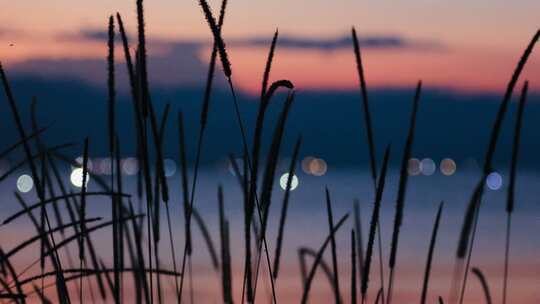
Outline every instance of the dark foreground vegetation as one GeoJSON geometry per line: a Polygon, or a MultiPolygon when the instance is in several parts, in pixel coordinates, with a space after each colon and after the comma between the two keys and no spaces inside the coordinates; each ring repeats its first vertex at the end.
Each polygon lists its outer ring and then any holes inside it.
{"type": "MultiPolygon", "coordinates": [[[[276,200],[272,196],[287,118],[295,99],[295,85],[287,79],[270,81],[272,61],[279,38],[277,30],[272,39],[261,86],[259,107],[254,130],[246,130],[235,90],[233,72],[221,31],[224,24],[227,0],[223,0],[218,13],[213,13],[205,0],[199,2],[214,39],[198,130],[184,130],[184,115],[197,115],[193,113],[171,113],[168,104],[162,113],[155,113],[147,71],[147,56],[143,0],[137,0],[137,39],[134,53],[120,14],[110,17],[108,29],[108,133],[107,138],[109,158],[113,161],[110,179],[95,175],[88,168],[90,146],[101,138],[85,138],[76,143],[83,156],[82,163],[72,162],[61,150],[74,144],[49,145],[42,138],[51,126],[44,126],[36,120],[36,102],[32,103],[32,125],[30,130],[23,126],[20,109],[11,89],[7,73],[0,64],[0,74],[7,104],[12,114],[14,126],[8,131],[17,133],[20,141],[0,152],[0,159],[21,150],[25,158],[18,168],[29,168],[35,186],[38,202],[30,205],[17,193],[14,197],[21,207],[19,212],[2,216],[1,229],[10,229],[10,224],[20,218],[29,218],[36,234],[13,248],[0,248],[0,301],[22,303],[37,299],[43,303],[90,302],[123,302],[128,289],[138,303],[183,303],[190,299],[187,281],[193,274],[190,267],[192,256],[197,254],[192,245],[193,225],[201,229],[211,258],[209,262],[220,274],[222,302],[256,303],[258,286],[268,283],[273,303],[279,303],[275,283],[280,277],[280,259],[283,251],[292,248],[283,248],[291,186],[302,145],[301,136],[296,141],[289,167],[289,173],[277,228],[269,225],[270,206],[276,200]],[[241,165],[233,154],[229,157],[243,195],[243,235],[231,235],[222,188],[217,189],[219,217],[219,242],[212,241],[204,216],[197,209],[197,189],[201,156],[205,150],[205,133],[211,105],[212,85],[218,62],[227,80],[234,117],[241,140],[241,165]],[[120,168],[120,157],[125,149],[117,131],[115,76],[115,47],[123,50],[130,86],[134,119],[133,128],[139,167],[136,192],[127,194],[120,168]],[[164,145],[180,145],[178,158],[181,168],[181,198],[171,197],[164,162],[164,145]],[[68,191],[60,177],[60,166],[67,164],[83,168],[81,192],[68,191]],[[110,231],[112,238],[112,266],[107,266],[91,238],[93,233],[102,230],[110,231]],[[102,196],[110,200],[110,218],[92,218],[87,215],[87,199],[94,196],[102,196]],[[40,251],[34,263],[22,269],[13,266],[11,259],[32,244],[39,244],[40,251]],[[265,122],[266,110],[279,90],[287,92],[279,117],[272,125],[265,122]],[[232,256],[243,256],[243,281],[233,283],[232,256]],[[166,121],[176,119],[178,142],[164,142],[166,121]],[[173,221],[183,222],[184,243],[179,244],[174,241],[173,221]],[[186,150],[195,146],[196,156],[192,177],[188,174],[186,150]],[[267,152],[263,151],[262,139],[265,128],[271,128],[271,142],[267,152]],[[169,212],[171,203],[183,205],[183,219],[169,212]],[[186,143],[185,132],[198,132],[198,142],[186,143]],[[100,191],[88,191],[86,181],[89,176],[98,186],[100,191]],[[166,255],[172,258],[172,268],[163,268],[161,260],[166,255]],[[243,240],[244,248],[231,248],[231,238],[243,240]],[[32,267],[39,267],[41,274],[30,277],[24,274],[32,267]],[[173,280],[175,293],[163,293],[164,286],[173,280]],[[63,252],[70,257],[69,248],[77,248],[76,256],[65,261],[63,252]],[[269,240],[266,233],[271,229],[277,231],[277,240],[269,240]],[[168,243],[168,252],[160,252],[162,242],[168,243]],[[117,34],[122,44],[115,45],[117,34]],[[168,237],[162,240],[162,228],[168,237]],[[133,202],[142,202],[143,209],[133,202]],[[167,222],[160,222],[164,213],[167,222]]],[[[363,122],[373,191],[373,207],[366,235],[362,235],[359,205],[353,204],[351,214],[334,216],[331,192],[326,188],[326,203],[328,231],[318,249],[300,248],[300,256],[313,256],[311,265],[301,258],[303,290],[298,291],[302,303],[308,302],[317,270],[323,271],[330,280],[335,303],[398,303],[393,298],[394,280],[399,262],[400,235],[406,204],[408,165],[414,143],[418,109],[422,106],[422,82],[418,81],[411,103],[407,134],[402,151],[395,151],[388,145],[383,155],[375,154],[376,131],[372,126],[369,96],[362,63],[361,47],[354,28],[351,33],[359,80],[359,125],[363,122]],[[379,219],[389,162],[392,157],[400,162],[399,181],[388,263],[382,260],[379,219]],[[338,267],[336,237],[337,233],[350,234],[350,282],[343,282],[338,267]],[[374,282],[369,275],[379,271],[380,282],[374,282]],[[340,292],[344,285],[350,286],[348,296],[340,292]],[[369,289],[376,290],[374,299],[367,297],[369,289]],[[374,252],[380,253],[376,266],[374,252]]],[[[491,303],[489,279],[471,263],[486,179],[493,170],[493,159],[505,115],[520,75],[540,36],[539,30],[525,49],[511,77],[492,126],[481,175],[466,209],[456,250],[455,271],[449,296],[439,295],[439,303],[463,303],[467,284],[472,278],[480,281],[487,303],[491,303]]],[[[502,299],[506,304],[512,221],[522,118],[528,91],[528,82],[524,80],[521,89],[514,136],[506,210],[507,214],[502,299]]],[[[430,274],[440,221],[445,212],[442,201],[436,214],[426,259],[420,303],[426,303],[430,285],[430,274]]],[[[10,171],[0,178],[4,179],[15,171],[10,171]]]]}

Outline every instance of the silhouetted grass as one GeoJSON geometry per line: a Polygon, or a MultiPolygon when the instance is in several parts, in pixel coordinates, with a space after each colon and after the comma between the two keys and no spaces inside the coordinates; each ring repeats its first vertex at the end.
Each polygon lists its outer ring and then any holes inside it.
{"type": "Polygon", "coordinates": [[[339,272],[337,260],[337,251],[335,238],[332,232],[333,226],[334,228],[333,219],[331,202],[330,193],[327,187],[325,190],[326,197],[327,215],[328,220],[330,241],[332,257],[333,277],[334,295],[336,303],[341,303],[340,287],[339,282],[339,272]]]}
{"type": "Polygon", "coordinates": [[[440,221],[441,216],[444,204],[444,202],[441,202],[438,209],[431,237],[428,253],[425,270],[422,290],[420,303],[425,304],[430,276],[434,250],[436,242],[440,221]]]}
{"type": "Polygon", "coordinates": [[[301,303],[303,304],[307,303],[308,298],[311,287],[312,282],[318,267],[321,262],[324,252],[329,243],[330,243],[331,239],[347,219],[349,215],[347,214],[341,218],[331,230],[330,234],[325,240],[316,255],[315,260],[307,276],[305,281],[301,303]]]}
{"type": "Polygon", "coordinates": [[[388,289],[387,304],[391,303],[395,269],[397,250],[398,248],[399,236],[403,218],[408,177],[408,164],[411,157],[416,123],[416,117],[418,109],[418,104],[420,99],[422,84],[420,80],[417,85],[414,97],[412,110],[408,133],[401,162],[398,191],[396,202],[396,207],[392,237],[389,261],[390,275],[388,289]]]}
{"type": "Polygon", "coordinates": [[[356,198],[353,203],[354,215],[354,225],[356,233],[355,232],[356,238],[356,243],[358,259],[358,266],[359,282],[361,282],[363,270],[364,260],[364,251],[362,235],[362,227],[359,201],[356,198]]]}
{"type": "Polygon", "coordinates": [[[351,292],[351,304],[356,304],[357,302],[357,282],[356,284],[357,273],[356,260],[357,262],[356,245],[356,240],[355,233],[354,229],[352,230],[351,231],[351,282],[350,286],[351,292]]]}
{"type": "Polygon", "coordinates": [[[486,301],[486,304],[491,304],[492,302],[491,296],[489,288],[487,281],[485,277],[479,268],[473,267],[471,270],[476,276],[479,280],[482,286],[482,290],[483,289],[486,301]]]}
{"type": "MultiPolygon", "coordinates": [[[[242,194],[244,217],[243,230],[239,237],[244,246],[244,258],[241,302],[255,303],[261,259],[265,256],[272,302],[277,304],[275,284],[279,273],[288,208],[301,142],[300,137],[296,142],[289,165],[272,264],[266,238],[278,165],[288,117],[295,95],[293,82],[284,79],[272,82],[269,87],[271,69],[278,41],[278,31],[273,35],[262,79],[259,107],[255,122],[252,147],[248,146],[246,130],[233,84],[231,65],[222,35],[227,0],[222,1],[218,21],[214,18],[206,0],[198,0],[214,38],[200,116],[194,172],[189,189],[186,134],[192,130],[185,129],[182,111],[178,116],[178,133],[181,197],[169,197],[169,187],[164,164],[165,134],[170,104],[166,106],[160,121],[152,103],[149,83],[143,1],[137,0],[137,43],[135,57],[133,61],[126,31],[120,13],[115,14],[126,63],[134,117],[135,152],[140,169],[137,175],[137,195],[140,204],[136,213],[128,190],[124,194],[121,159],[123,151],[127,151],[118,135],[116,104],[114,43],[115,39],[114,16],[109,16],[107,70],[107,137],[111,168],[110,182],[90,171],[89,138],[84,139],[81,191],[74,193],[66,188],[57,160],[76,167],[82,166],[58,151],[72,144],[49,145],[42,136],[51,126],[40,128],[37,119],[36,98],[31,102],[31,133],[27,133],[4,69],[0,63],[0,77],[18,135],[17,141],[0,153],[0,158],[8,157],[22,146],[25,159],[0,176],[0,183],[18,170],[29,166],[38,198],[37,203],[27,204],[19,193],[14,194],[22,209],[4,218],[1,228],[24,216],[28,217],[35,231],[29,238],[17,241],[16,245],[6,252],[0,248],[0,299],[18,303],[32,302],[27,297],[34,294],[42,303],[71,303],[69,286],[75,286],[80,304],[86,302],[84,295],[88,294],[93,302],[106,302],[109,294],[116,304],[125,302],[126,284],[124,273],[133,277],[133,296],[135,303],[154,303],[154,293],[159,304],[167,302],[164,284],[173,278],[176,302],[182,304],[184,278],[189,279],[190,302],[195,302],[192,263],[192,219],[200,229],[210,260],[209,265],[218,273],[224,303],[234,303],[232,258],[237,255],[236,248],[232,248],[230,222],[227,218],[222,187],[218,186],[219,251],[212,240],[212,232],[201,212],[194,205],[205,132],[208,122],[216,59],[218,55],[232,95],[234,110],[242,141],[242,169],[231,154],[229,158],[242,194]],[[287,97],[275,122],[264,166],[261,161],[266,114],[271,101],[279,88],[289,89],[287,97]],[[161,202],[165,203],[169,242],[173,271],[165,269],[160,254],[161,222],[161,202]],[[106,267],[101,247],[97,247],[89,235],[111,229],[113,266],[106,267]],[[107,220],[87,214],[87,200],[91,197],[110,198],[111,218],[107,220]],[[12,261],[22,252],[37,243],[41,247],[34,260],[18,269],[12,261]],[[184,232],[173,229],[173,223],[181,218],[170,214],[169,203],[179,199],[184,215],[184,232]],[[174,235],[181,232],[185,234],[181,273],[177,269],[174,235]],[[70,251],[73,245],[79,252],[79,266],[73,266],[70,251]],[[88,191],[87,184],[89,177],[95,182],[100,191],[88,191]],[[40,273],[29,277],[21,277],[39,264],[40,273]],[[101,298],[94,297],[92,276],[96,281],[101,298]],[[49,220],[48,209],[52,205],[55,222],[49,220]],[[45,291],[54,287],[56,294],[55,300],[45,291]],[[58,232],[62,235],[59,243],[54,237],[58,232]],[[146,209],[143,215],[143,194],[146,201],[146,209]],[[54,277],[54,284],[44,284],[54,277]],[[256,265],[251,259],[256,252],[256,265]],[[32,140],[37,151],[32,152],[32,140]],[[262,171],[262,181],[257,177],[262,171]]],[[[353,27],[352,38],[362,101],[369,154],[370,173],[375,194],[366,251],[363,247],[359,201],[354,202],[354,228],[350,233],[351,251],[350,303],[357,303],[357,285],[359,280],[362,303],[366,303],[375,242],[377,236],[381,285],[373,303],[391,303],[401,224],[403,220],[408,177],[407,166],[411,157],[421,85],[417,86],[401,164],[389,263],[390,273],[387,301],[385,297],[381,227],[379,219],[390,155],[390,145],[386,149],[378,177],[375,146],[366,82],[358,39],[353,27]]],[[[462,282],[457,281],[459,270],[452,285],[460,287],[460,303],[463,302],[486,178],[492,170],[493,157],[512,93],[540,35],[538,30],[525,50],[508,84],[492,128],[481,177],[471,197],[464,216],[456,256],[458,269],[464,269],[462,282]]],[[[318,251],[298,245],[303,288],[301,303],[307,303],[316,272],[320,266],[329,281],[336,303],[343,303],[340,291],[339,250],[336,234],[348,218],[348,213],[335,224],[330,193],[326,187],[326,204],[329,232],[318,251]],[[323,256],[330,244],[331,264],[325,262],[323,256]],[[315,259],[309,270],[305,260],[308,255],[315,259]]],[[[526,81],[523,87],[515,125],[506,210],[507,217],[503,290],[503,304],[507,297],[511,218],[513,210],[521,127],[528,86],[526,81]]],[[[428,251],[420,302],[426,303],[435,246],[443,207],[441,202],[436,216],[428,251]]],[[[492,303],[486,279],[478,268],[471,269],[481,282],[487,302],[492,303]]]]}
{"type": "MultiPolygon", "coordinates": [[[[490,135],[489,142],[485,158],[484,157],[483,175],[479,185],[483,190],[483,181],[488,174],[492,171],[492,159],[495,152],[497,143],[502,125],[503,120],[505,115],[515,86],[522,72],[535,45],[540,38],[540,30],[538,30],[532,38],[527,47],[524,51],[516,67],[508,84],[500,106],[490,135]]],[[[470,262],[478,218],[479,210],[481,203],[483,191],[477,189],[474,196],[478,195],[477,201],[471,203],[468,210],[472,209],[476,215],[474,217],[474,224],[472,225],[468,224],[467,219],[470,218],[466,216],[463,225],[465,232],[469,235],[471,240],[469,248],[469,254],[467,258],[460,298],[460,304],[463,303],[464,292],[468,275],[470,262]],[[465,226],[473,226],[472,229],[465,229],[465,226]],[[471,207],[471,204],[476,205],[471,207]]],[[[466,250],[467,252],[466,243],[460,243],[461,253],[466,250]]]]}
{"type": "Polygon", "coordinates": [[[374,203],[374,206],[371,218],[369,234],[366,252],[364,266],[362,274],[362,280],[361,289],[362,303],[365,303],[366,299],[367,291],[368,287],[370,270],[372,258],[375,237],[375,233],[377,228],[377,222],[378,224],[382,197],[384,190],[386,175],[388,164],[390,152],[390,146],[387,146],[386,150],[385,150],[381,172],[377,186],[377,191],[374,203]]]}
{"type": "Polygon", "coordinates": [[[274,279],[277,279],[279,270],[280,261],[282,244],[283,240],[284,231],[288,208],[289,198],[291,190],[292,181],[295,174],[296,165],[302,139],[299,137],[296,142],[293,152],[291,161],[288,172],[288,177],[286,185],[285,190],[279,223],[278,230],[278,234],[276,243],[276,247],[274,257],[273,269],[274,273],[273,272],[274,279]]]}

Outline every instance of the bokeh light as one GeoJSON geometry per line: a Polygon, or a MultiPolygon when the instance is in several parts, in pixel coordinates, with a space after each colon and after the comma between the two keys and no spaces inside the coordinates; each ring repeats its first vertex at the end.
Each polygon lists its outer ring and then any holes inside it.
{"type": "Polygon", "coordinates": [[[457,168],[455,161],[449,158],[446,158],[442,160],[440,164],[440,170],[443,175],[450,176],[454,174],[456,172],[457,168]]]}
{"type": "Polygon", "coordinates": [[[412,158],[408,160],[408,174],[412,176],[416,176],[420,174],[421,173],[420,166],[420,160],[419,160],[415,158],[412,158]]]}
{"type": "Polygon", "coordinates": [[[301,163],[302,169],[306,174],[311,174],[310,167],[311,162],[315,159],[315,158],[311,156],[308,156],[304,158],[303,159],[301,163]]]}
{"type": "MultiPolygon", "coordinates": [[[[70,176],[70,181],[72,184],[72,185],[76,187],[81,188],[83,184],[83,169],[81,168],[75,168],[77,169],[73,169],[70,176]]],[[[86,184],[87,186],[90,179],[89,173],[87,171],[86,174],[86,184]]]]}
{"type": "MultiPolygon", "coordinates": [[[[289,173],[284,173],[280,178],[280,185],[283,190],[286,190],[287,184],[289,177],[289,173]]],[[[293,175],[292,178],[291,182],[291,186],[290,190],[292,191],[296,189],[298,187],[299,183],[298,177],[295,175],[293,175]]]]}
{"type": "Polygon", "coordinates": [[[311,174],[317,176],[323,176],[327,171],[327,164],[325,160],[318,158],[314,158],[316,159],[311,160],[309,167],[311,174]]]}
{"type": "Polygon", "coordinates": [[[426,176],[430,176],[434,173],[436,169],[436,165],[434,161],[432,159],[428,158],[424,158],[420,163],[420,169],[422,174],[426,176]]]}
{"type": "Polygon", "coordinates": [[[498,190],[502,187],[503,183],[502,177],[499,173],[495,172],[491,172],[487,177],[486,182],[486,184],[490,190],[498,190]]]}
{"type": "Polygon", "coordinates": [[[18,178],[16,183],[18,191],[23,192],[21,193],[26,193],[32,190],[34,183],[32,177],[26,174],[23,174],[18,178]]]}

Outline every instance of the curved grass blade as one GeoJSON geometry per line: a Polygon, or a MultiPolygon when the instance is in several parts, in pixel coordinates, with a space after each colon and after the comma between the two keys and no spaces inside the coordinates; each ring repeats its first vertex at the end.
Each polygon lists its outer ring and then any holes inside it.
{"type": "Polygon", "coordinates": [[[311,287],[311,285],[317,269],[321,262],[324,252],[330,241],[332,237],[339,229],[347,219],[349,215],[346,214],[338,221],[331,231],[330,235],[326,238],[316,255],[315,260],[306,279],[304,286],[303,291],[301,302],[303,304],[307,303],[308,298],[311,287]]]}
{"type": "MultiPolygon", "coordinates": [[[[305,260],[305,256],[310,256],[316,258],[317,256],[317,252],[311,248],[305,247],[300,247],[298,250],[300,261],[302,276],[302,285],[305,285],[307,278],[305,260]]],[[[333,275],[329,265],[325,260],[321,258],[319,265],[323,271],[328,281],[331,288],[335,288],[333,282],[333,275]]]]}
{"type": "Polygon", "coordinates": [[[489,288],[487,281],[485,277],[479,268],[473,267],[471,270],[473,274],[475,274],[482,286],[483,291],[485,296],[486,302],[487,304],[491,304],[492,302],[492,300],[489,288]]]}

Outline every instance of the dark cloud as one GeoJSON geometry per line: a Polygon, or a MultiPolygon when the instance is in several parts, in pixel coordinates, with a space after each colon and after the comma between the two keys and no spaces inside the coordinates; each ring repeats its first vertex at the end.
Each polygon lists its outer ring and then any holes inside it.
{"type": "MultiPolygon", "coordinates": [[[[338,37],[328,38],[307,37],[299,36],[292,36],[280,35],[277,45],[281,48],[306,49],[329,51],[352,47],[352,39],[350,35],[346,35],[338,37]]],[[[404,37],[395,35],[368,35],[359,37],[359,42],[362,48],[381,49],[437,49],[442,47],[441,43],[434,41],[419,41],[408,39],[404,37]]],[[[267,47],[270,42],[269,36],[264,38],[259,37],[235,40],[230,41],[229,44],[246,46],[251,47],[267,47]]]]}
{"type": "MultiPolygon", "coordinates": [[[[359,42],[362,48],[377,49],[403,49],[426,50],[440,50],[445,48],[444,44],[437,40],[417,40],[398,35],[371,35],[367,34],[359,36],[359,42]]],[[[348,34],[332,37],[317,37],[294,35],[287,35],[283,34],[279,36],[278,45],[280,48],[301,49],[307,49],[325,51],[330,51],[348,48],[352,47],[352,37],[348,34]]],[[[228,39],[225,37],[227,45],[231,46],[254,47],[269,47],[272,35],[261,36],[242,38],[234,38],[228,39]]],[[[63,34],[61,37],[65,39],[76,39],[90,41],[106,41],[108,32],[99,30],[82,30],[78,33],[74,34],[63,34]]],[[[157,44],[174,44],[178,43],[202,47],[207,45],[209,41],[193,40],[171,40],[155,38],[150,40],[157,44]]]]}
{"type": "MultiPolygon", "coordinates": [[[[201,58],[200,47],[192,44],[171,43],[164,47],[156,48],[156,52],[150,52],[148,61],[150,80],[153,87],[198,86],[204,83],[207,71],[207,64],[201,58]]],[[[41,78],[70,79],[76,79],[96,85],[105,86],[106,82],[106,62],[104,58],[62,58],[58,59],[48,58],[34,58],[13,64],[10,69],[18,75],[36,76],[41,78]]],[[[117,65],[118,84],[121,89],[127,89],[128,83],[125,64],[123,58],[118,58],[117,65]]]]}

